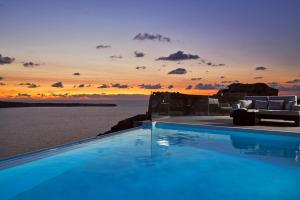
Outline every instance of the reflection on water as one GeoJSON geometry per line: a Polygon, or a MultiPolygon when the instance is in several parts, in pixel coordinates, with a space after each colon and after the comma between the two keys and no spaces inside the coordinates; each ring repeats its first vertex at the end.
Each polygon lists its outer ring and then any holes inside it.
{"type": "Polygon", "coordinates": [[[262,138],[254,138],[244,137],[237,135],[231,135],[232,144],[235,148],[244,150],[244,153],[249,154],[261,155],[266,156],[282,157],[289,158],[293,158],[297,159],[299,155],[300,145],[300,140],[297,138],[291,138],[291,140],[278,140],[278,138],[274,139],[268,138],[270,139],[262,138]]]}
{"type": "Polygon", "coordinates": [[[179,146],[198,148],[200,149],[211,150],[224,153],[235,154],[242,154],[245,156],[259,156],[262,158],[276,160],[283,159],[298,165],[300,164],[300,137],[296,136],[276,135],[258,133],[230,131],[214,130],[214,131],[202,129],[196,130],[197,129],[190,130],[189,128],[178,130],[171,126],[159,126],[159,128],[152,129],[152,140],[155,141],[155,145],[161,145],[159,149],[160,153],[168,151],[165,149],[174,146],[181,147],[179,146]],[[162,146],[166,147],[162,148],[162,146]]]}

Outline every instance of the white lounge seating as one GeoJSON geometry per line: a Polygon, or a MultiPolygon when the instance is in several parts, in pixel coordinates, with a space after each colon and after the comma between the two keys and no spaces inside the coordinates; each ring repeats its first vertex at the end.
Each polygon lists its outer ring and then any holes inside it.
{"type": "MultiPolygon", "coordinates": [[[[276,119],[294,121],[296,126],[300,126],[300,105],[297,105],[297,96],[246,96],[244,100],[240,100],[238,104],[234,105],[234,109],[232,114],[231,115],[232,117],[236,116],[234,114],[235,111],[243,109],[244,110],[258,110],[258,115],[259,120],[264,119],[276,119]]],[[[235,119],[235,121],[237,120],[239,119],[235,119]]]]}

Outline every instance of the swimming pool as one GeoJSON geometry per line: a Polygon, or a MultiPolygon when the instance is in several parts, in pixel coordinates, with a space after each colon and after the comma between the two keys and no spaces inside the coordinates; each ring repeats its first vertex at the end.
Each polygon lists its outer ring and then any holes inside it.
{"type": "Polygon", "coordinates": [[[221,128],[206,126],[195,126],[161,123],[155,123],[94,140],[31,154],[0,162],[0,199],[87,199],[173,199],[231,200],[233,199],[246,200],[250,199],[295,200],[300,200],[300,137],[295,135],[269,132],[221,128]]]}

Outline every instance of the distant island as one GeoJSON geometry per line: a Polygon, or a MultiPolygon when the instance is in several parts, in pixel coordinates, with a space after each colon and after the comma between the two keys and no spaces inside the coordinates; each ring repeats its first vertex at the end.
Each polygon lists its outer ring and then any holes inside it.
{"type": "Polygon", "coordinates": [[[26,102],[14,102],[4,101],[0,101],[0,108],[5,108],[24,107],[116,107],[117,105],[118,104],[108,103],[46,103],[26,102]]]}

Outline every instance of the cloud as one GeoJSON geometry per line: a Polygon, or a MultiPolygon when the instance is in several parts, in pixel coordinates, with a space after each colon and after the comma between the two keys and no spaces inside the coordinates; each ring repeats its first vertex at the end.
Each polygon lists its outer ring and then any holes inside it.
{"type": "Polygon", "coordinates": [[[258,66],[260,67],[256,67],[255,70],[259,71],[263,71],[267,70],[267,68],[263,66],[258,66]]]}
{"type": "Polygon", "coordinates": [[[20,83],[19,85],[23,86],[27,86],[29,88],[36,88],[41,86],[34,83],[20,83]]]}
{"type": "Polygon", "coordinates": [[[63,88],[64,87],[62,82],[58,82],[54,83],[50,86],[58,88],[63,88]]]}
{"type": "Polygon", "coordinates": [[[281,85],[280,83],[276,82],[270,82],[268,83],[267,83],[270,87],[278,89],[281,91],[299,91],[300,93],[300,85],[295,85],[287,87],[281,85]]]}
{"type": "Polygon", "coordinates": [[[6,84],[2,82],[0,82],[0,86],[5,86],[6,84]]]}
{"type": "Polygon", "coordinates": [[[167,73],[170,74],[175,74],[180,75],[188,73],[187,72],[187,70],[183,68],[178,68],[174,70],[173,70],[167,73]]]}
{"type": "Polygon", "coordinates": [[[241,81],[237,80],[231,80],[233,81],[230,80],[228,81],[221,81],[222,84],[228,84],[235,83],[239,83],[241,81]]]}
{"type": "Polygon", "coordinates": [[[117,84],[112,84],[111,87],[118,88],[122,89],[130,87],[126,84],[122,84],[116,83],[117,84]]]}
{"type": "Polygon", "coordinates": [[[97,98],[101,98],[101,100],[105,98],[108,100],[112,100],[110,99],[117,100],[123,99],[128,100],[135,100],[139,99],[143,100],[147,100],[149,97],[148,95],[134,94],[121,94],[109,95],[105,93],[96,93],[88,94],[84,93],[78,94],[71,94],[67,93],[63,94],[58,94],[52,93],[52,96],[56,97],[69,98],[75,98],[73,99],[80,98],[91,98],[89,99],[97,98]]]}
{"type": "Polygon", "coordinates": [[[266,83],[271,87],[273,88],[277,88],[281,85],[277,82],[268,82],[270,83],[266,83]]]}
{"type": "Polygon", "coordinates": [[[144,57],[146,55],[142,52],[135,51],[135,53],[134,51],[135,57],[144,57]]]}
{"type": "Polygon", "coordinates": [[[191,81],[197,81],[203,79],[199,77],[197,78],[191,78],[191,81]]]}
{"type": "Polygon", "coordinates": [[[292,80],[285,82],[290,84],[293,83],[291,84],[300,83],[300,79],[296,79],[292,80]]]}
{"type": "Polygon", "coordinates": [[[38,66],[41,65],[36,63],[30,62],[24,62],[23,65],[25,67],[31,67],[38,66]]]}
{"type": "Polygon", "coordinates": [[[264,78],[260,76],[258,77],[254,77],[254,79],[262,79],[264,78]]]}
{"type": "Polygon", "coordinates": [[[68,97],[69,95],[69,93],[59,94],[52,93],[52,96],[57,97],[68,97]]]}
{"type": "Polygon", "coordinates": [[[190,90],[194,87],[192,85],[188,85],[185,89],[188,90],[190,90]]]}
{"type": "Polygon", "coordinates": [[[204,60],[206,59],[201,59],[199,64],[205,64],[212,67],[220,67],[225,66],[227,65],[222,63],[220,64],[216,64],[212,62],[208,61],[204,60]]]}
{"type": "Polygon", "coordinates": [[[226,77],[224,76],[220,76],[221,79],[224,79],[226,77]]]}
{"type": "Polygon", "coordinates": [[[113,55],[109,57],[113,60],[116,59],[120,59],[124,58],[120,55],[113,55]]]}
{"type": "Polygon", "coordinates": [[[93,93],[95,94],[79,94],[67,95],[68,97],[79,98],[100,98],[105,97],[105,94],[99,94],[93,93]]]}
{"type": "Polygon", "coordinates": [[[169,85],[168,88],[169,89],[173,89],[175,87],[173,85],[169,85]]]}
{"type": "Polygon", "coordinates": [[[73,73],[74,76],[78,76],[82,75],[78,72],[73,73]]]}
{"type": "Polygon", "coordinates": [[[206,63],[208,66],[217,67],[225,66],[225,64],[215,64],[211,62],[209,62],[206,63]]]}
{"type": "Polygon", "coordinates": [[[41,86],[39,85],[37,85],[33,83],[30,85],[28,85],[28,88],[36,88],[41,86]]]}
{"type": "Polygon", "coordinates": [[[300,85],[292,85],[294,86],[286,87],[280,86],[277,88],[281,91],[300,91],[300,85]]]}
{"type": "Polygon", "coordinates": [[[136,69],[138,70],[142,69],[140,70],[145,70],[146,68],[146,66],[137,66],[136,69]]]}
{"type": "Polygon", "coordinates": [[[42,97],[47,96],[43,93],[38,93],[37,95],[42,97]]]}
{"type": "Polygon", "coordinates": [[[159,60],[172,61],[189,60],[192,59],[196,59],[201,58],[197,55],[190,54],[186,54],[182,51],[178,51],[178,52],[168,55],[170,56],[164,57],[160,57],[155,60],[159,60]]]}
{"type": "Polygon", "coordinates": [[[17,97],[25,97],[30,98],[32,96],[26,93],[18,93],[17,97]]]}
{"type": "Polygon", "coordinates": [[[72,87],[77,88],[75,87],[79,88],[90,87],[92,86],[89,84],[88,85],[84,84],[78,84],[80,85],[75,85],[72,87]]]}
{"type": "Polygon", "coordinates": [[[4,78],[0,76],[0,80],[3,80],[4,78]]]}
{"type": "Polygon", "coordinates": [[[109,45],[98,45],[97,44],[96,49],[102,49],[111,48],[111,46],[109,45]]]}
{"type": "Polygon", "coordinates": [[[154,85],[150,84],[140,84],[139,87],[145,89],[160,89],[163,87],[159,84],[152,84],[154,85]]]}
{"type": "Polygon", "coordinates": [[[103,84],[101,85],[96,88],[102,88],[102,89],[106,88],[110,88],[110,86],[106,84],[103,84]]]}
{"type": "Polygon", "coordinates": [[[194,89],[205,90],[217,89],[216,88],[216,86],[211,84],[206,84],[200,83],[196,85],[195,85],[194,89]]]}
{"type": "Polygon", "coordinates": [[[140,33],[136,35],[133,39],[134,40],[138,40],[142,41],[147,40],[155,41],[166,42],[171,42],[171,39],[168,37],[163,36],[159,34],[154,34],[144,33],[140,33]]]}
{"type": "Polygon", "coordinates": [[[7,57],[3,57],[0,53],[0,65],[7,64],[11,64],[15,59],[16,58],[7,57]]]}

